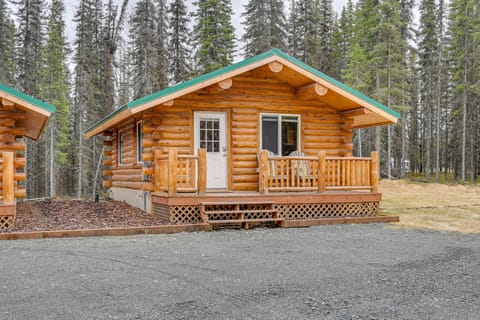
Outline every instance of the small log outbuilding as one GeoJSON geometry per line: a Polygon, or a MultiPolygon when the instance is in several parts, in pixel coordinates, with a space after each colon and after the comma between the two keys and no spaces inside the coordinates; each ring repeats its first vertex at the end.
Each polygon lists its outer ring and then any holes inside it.
{"type": "Polygon", "coordinates": [[[27,137],[34,140],[38,140],[51,114],[55,111],[55,107],[0,83],[0,170],[1,174],[0,203],[0,229],[13,226],[15,219],[16,198],[25,198],[26,194],[24,183],[26,179],[25,168],[26,162],[25,155],[26,145],[23,138],[27,137]]]}
{"type": "Polygon", "coordinates": [[[351,218],[373,221],[377,219],[381,195],[378,191],[378,152],[373,152],[367,157],[352,157],[353,129],[392,124],[400,117],[396,112],[335,80],[277,49],[267,52],[125,104],[87,130],[87,137],[103,134],[105,141],[104,184],[113,199],[125,200],[146,211],[161,215],[168,223],[185,223],[208,222],[214,224],[240,223],[245,226],[252,222],[275,222],[281,225],[309,225],[325,219],[338,222],[351,218]]]}

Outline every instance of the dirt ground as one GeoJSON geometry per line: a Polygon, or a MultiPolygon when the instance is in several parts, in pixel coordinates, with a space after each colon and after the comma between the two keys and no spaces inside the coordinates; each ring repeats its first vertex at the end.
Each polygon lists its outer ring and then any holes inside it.
{"type": "Polygon", "coordinates": [[[115,201],[106,201],[102,200],[97,203],[93,201],[83,200],[56,200],[52,201],[28,201],[17,203],[16,223],[14,227],[3,232],[62,230],[107,228],[116,227],[127,227],[150,226],[163,224],[157,216],[144,213],[140,210],[129,205],[123,202],[115,201]]]}
{"type": "Polygon", "coordinates": [[[465,233],[480,233],[480,185],[443,184],[415,182],[404,180],[382,180],[380,183],[380,190],[383,195],[383,199],[381,203],[381,212],[385,214],[400,215],[400,223],[393,224],[391,226],[418,229],[429,229],[460,232],[465,233]]]}

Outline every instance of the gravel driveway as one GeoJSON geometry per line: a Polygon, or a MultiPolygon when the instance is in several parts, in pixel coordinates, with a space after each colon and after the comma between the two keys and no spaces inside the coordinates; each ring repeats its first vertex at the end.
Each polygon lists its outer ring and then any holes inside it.
{"type": "Polygon", "coordinates": [[[51,239],[28,241],[0,241],[0,319],[478,319],[480,314],[480,236],[424,231],[393,230],[382,224],[323,226],[298,229],[278,229],[228,230],[212,232],[125,237],[51,239]]]}

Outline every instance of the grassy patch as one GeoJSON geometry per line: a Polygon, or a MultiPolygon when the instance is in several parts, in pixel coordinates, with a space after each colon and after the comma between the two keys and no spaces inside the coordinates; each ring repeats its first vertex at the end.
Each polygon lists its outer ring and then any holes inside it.
{"type": "Polygon", "coordinates": [[[382,180],[380,183],[380,190],[383,194],[383,199],[381,203],[381,213],[388,215],[396,215],[400,216],[400,223],[394,225],[397,227],[402,227],[416,229],[430,229],[461,232],[464,233],[480,233],[480,186],[473,184],[466,185],[462,184],[449,184],[427,183],[415,182],[403,180],[382,180]]]}

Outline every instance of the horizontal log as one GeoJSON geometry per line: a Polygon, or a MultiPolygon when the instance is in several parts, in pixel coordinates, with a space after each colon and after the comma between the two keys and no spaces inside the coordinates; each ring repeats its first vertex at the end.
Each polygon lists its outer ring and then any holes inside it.
{"type": "Polygon", "coordinates": [[[121,166],[119,167],[114,169],[113,171],[113,175],[123,175],[130,176],[141,175],[141,171],[142,169],[141,167],[137,168],[123,168],[123,166],[121,166]]]}
{"type": "Polygon", "coordinates": [[[116,175],[114,174],[111,179],[113,181],[130,181],[135,182],[142,181],[142,178],[140,174],[136,175],[116,175]]]}
{"type": "Polygon", "coordinates": [[[8,144],[0,142],[0,150],[10,150],[21,151],[26,150],[26,144],[22,142],[17,142],[10,144],[8,144]]]}
{"type": "Polygon", "coordinates": [[[137,182],[119,181],[112,181],[112,187],[127,188],[132,189],[141,190],[143,183],[144,182],[137,182]]]}
{"type": "Polygon", "coordinates": [[[143,139],[142,142],[142,147],[147,148],[147,147],[151,147],[155,145],[155,142],[151,139],[143,139]]]}
{"type": "Polygon", "coordinates": [[[3,134],[8,133],[18,137],[25,136],[26,132],[26,129],[22,127],[17,127],[11,128],[2,126],[1,128],[0,126],[0,134],[3,134]]]}
{"type": "Polygon", "coordinates": [[[18,188],[17,190],[16,188],[14,194],[15,198],[25,198],[26,196],[26,189],[24,188],[18,188]]]}
{"type": "Polygon", "coordinates": [[[253,183],[258,181],[258,175],[234,175],[233,178],[233,182],[236,183],[253,183]]]}
{"type": "Polygon", "coordinates": [[[142,168],[142,175],[153,175],[154,173],[154,171],[153,167],[145,167],[147,168],[142,168]]]}
{"type": "Polygon", "coordinates": [[[143,153],[142,156],[142,161],[153,161],[154,156],[153,153],[143,153]]]}
{"type": "Polygon", "coordinates": [[[113,174],[113,170],[103,170],[103,176],[112,176],[113,174]]]}
{"type": "Polygon", "coordinates": [[[254,191],[258,190],[258,183],[251,183],[253,182],[248,183],[242,182],[243,183],[238,182],[233,184],[233,190],[236,191],[254,191]]]}
{"type": "Polygon", "coordinates": [[[12,111],[0,111],[0,118],[4,119],[23,120],[26,118],[26,114],[24,113],[20,113],[12,111]]]}
{"type": "Polygon", "coordinates": [[[7,118],[0,118],[0,126],[13,127],[15,126],[15,119],[7,118]]]}
{"type": "Polygon", "coordinates": [[[151,182],[144,182],[142,186],[142,190],[151,192],[154,191],[154,184],[151,182]]]}
{"type": "Polygon", "coordinates": [[[111,147],[113,143],[113,141],[111,140],[104,140],[103,143],[104,146],[107,147],[111,147]]]}
{"type": "Polygon", "coordinates": [[[112,181],[110,180],[104,180],[103,183],[103,187],[108,188],[112,187],[112,181]]]}
{"type": "Polygon", "coordinates": [[[105,160],[104,159],[103,164],[105,167],[109,167],[112,166],[112,161],[110,160],[105,160]]]}
{"type": "Polygon", "coordinates": [[[234,167],[237,168],[258,168],[258,162],[256,161],[235,161],[234,163],[234,167]]]}

